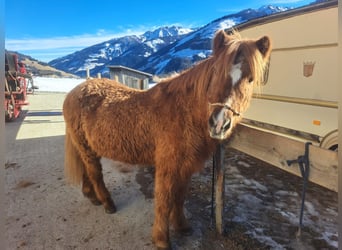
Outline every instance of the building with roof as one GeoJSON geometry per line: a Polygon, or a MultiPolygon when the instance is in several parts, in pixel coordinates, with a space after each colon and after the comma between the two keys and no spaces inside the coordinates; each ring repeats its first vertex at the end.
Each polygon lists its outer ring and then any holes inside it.
{"type": "Polygon", "coordinates": [[[127,67],[119,65],[114,65],[112,66],[108,66],[109,69],[110,79],[113,79],[129,87],[140,89],[148,89],[149,87],[149,82],[153,75],[148,73],[137,70],[127,67]]]}

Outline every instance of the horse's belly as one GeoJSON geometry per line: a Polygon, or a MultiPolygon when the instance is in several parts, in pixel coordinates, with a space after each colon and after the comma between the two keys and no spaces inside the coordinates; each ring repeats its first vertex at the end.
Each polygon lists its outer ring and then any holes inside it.
{"type": "Polygon", "coordinates": [[[103,155],[102,156],[110,159],[116,161],[118,161],[130,164],[147,165],[154,165],[153,154],[149,149],[144,150],[138,149],[134,147],[129,147],[131,148],[115,148],[110,152],[105,152],[103,153],[108,153],[103,155]]]}
{"type": "Polygon", "coordinates": [[[91,147],[99,156],[108,158],[112,160],[117,161],[133,164],[154,165],[154,155],[155,147],[150,139],[138,134],[128,129],[108,129],[100,128],[96,129],[96,125],[94,128],[87,132],[88,136],[89,135],[87,139],[91,147]]]}

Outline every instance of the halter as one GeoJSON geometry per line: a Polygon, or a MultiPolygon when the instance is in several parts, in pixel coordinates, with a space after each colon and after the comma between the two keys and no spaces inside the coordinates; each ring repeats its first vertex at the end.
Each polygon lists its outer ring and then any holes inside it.
{"type": "Polygon", "coordinates": [[[233,113],[234,116],[240,116],[240,113],[238,112],[227,104],[221,103],[209,103],[210,106],[219,106],[229,110],[233,113]]]}

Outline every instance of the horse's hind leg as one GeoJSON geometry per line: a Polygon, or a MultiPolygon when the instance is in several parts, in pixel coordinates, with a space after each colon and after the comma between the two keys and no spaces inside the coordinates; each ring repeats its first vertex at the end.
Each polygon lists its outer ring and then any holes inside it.
{"type": "Polygon", "coordinates": [[[87,197],[89,197],[92,202],[96,204],[97,202],[95,198],[91,193],[94,192],[98,201],[102,203],[105,209],[106,213],[115,213],[116,209],[115,205],[105,185],[103,178],[102,171],[102,167],[100,162],[100,158],[95,155],[95,153],[84,148],[83,153],[80,155],[85,164],[85,175],[83,176],[83,180],[85,185],[82,189],[86,194],[87,197]]]}
{"type": "Polygon", "coordinates": [[[90,181],[86,172],[84,172],[83,175],[82,187],[82,191],[85,197],[86,197],[93,203],[91,204],[97,205],[101,205],[101,203],[98,199],[95,192],[92,184],[90,181]]]}

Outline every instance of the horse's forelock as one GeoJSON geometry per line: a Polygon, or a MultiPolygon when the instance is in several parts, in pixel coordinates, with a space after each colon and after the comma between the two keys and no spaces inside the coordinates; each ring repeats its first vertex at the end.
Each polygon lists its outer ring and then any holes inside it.
{"type": "Polygon", "coordinates": [[[220,74],[216,76],[220,79],[227,78],[230,73],[231,69],[233,66],[235,61],[238,54],[240,43],[241,45],[241,40],[240,36],[234,35],[234,38],[228,41],[226,45],[226,49],[221,51],[220,55],[215,56],[217,57],[215,63],[213,64],[215,68],[215,74],[220,74]]]}
{"type": "Polygon", "coordinates": [[[227,66],[225,72],[225,77],[228,71],[230,72],[232,65],[239,63],[240,58],[241,59],[248,64],[251,76],[253,78],[254,84],[259,85],[262,83],[264,75],[264,71],[267,65],[267,62],[258,49],[254,40],[243,39],[239,36],[236,36],[236,40],[231,41],[228,46],[226,54],[227,61],[225,62],[227,66]]]}
{"type": "Polygon", "coordinates": [[[242,44],[240,50],[242,51],[244,59],[245,59],[249,67],[249,69],[255,85],[260,86],[263,81],[264,76],[264,72],[267,65],[267,62],[258,49],[254,41],[250,41],[242,44]]]}

